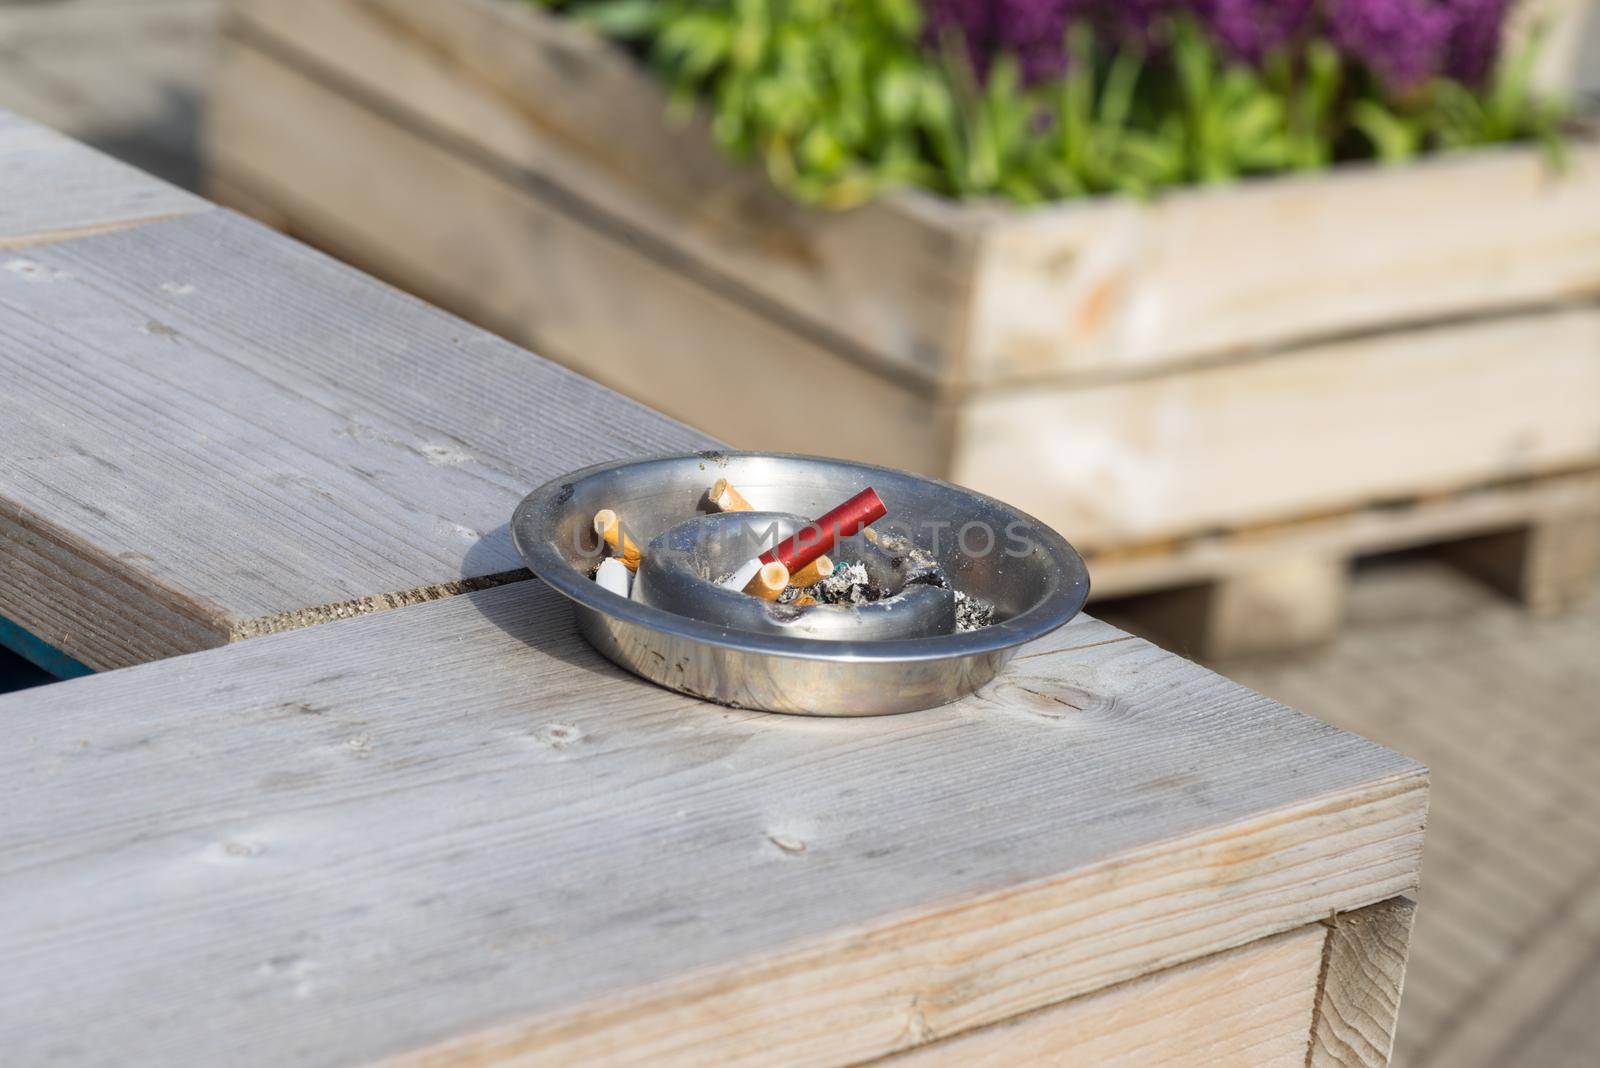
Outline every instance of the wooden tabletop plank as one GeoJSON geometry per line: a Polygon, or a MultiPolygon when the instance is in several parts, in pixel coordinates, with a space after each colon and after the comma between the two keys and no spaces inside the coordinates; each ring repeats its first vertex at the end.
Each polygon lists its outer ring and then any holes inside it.
{"type": "Polygon", "coordinates": [[[539,582],[520,582],[0,698],[0,958],[0,1045],[16,1063],[342,1065],[398,1056],[402,1063],[778,1063],[862,1060],[1001,1019],[1402,893],[1416,885],[1427,789],[1426,769],[1377,745],[1305,717],[1084,616],[975,697],[927,713],[863,720],[806,719],[724,709],[643,684],[601,661],[575,634],[566,605],[539,582]]]}
{"type": "Polygon", "coordinates": [[[114,667],[486,584],[521,567],[504,526],[521,495],[556,474],[608,459],[712,447],[711,439],[231,213],[214,211],[25,250],[24,269],[0,271],[0,424],[6,428],[0,481],[0,614],[94,668],[114,667]]]}
{"type": "MultiPolygon", "coordinates": [[[[18,248],[73,236],[135,225],[155,219],[212,210],[207,202],[53,131],[0,108],[0,250],[18,248]]],[[[0,265],[14,272],[27,270],[15,257],[0,257],[0,265]]]]}

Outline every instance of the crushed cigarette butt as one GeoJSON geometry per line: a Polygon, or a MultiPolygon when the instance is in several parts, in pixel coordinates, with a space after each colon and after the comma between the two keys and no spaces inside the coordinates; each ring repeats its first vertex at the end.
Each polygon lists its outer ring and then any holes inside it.
{"type": "Polygon", "coordinates": [[[609,557],[600,562],[594,577],[595,582],[603,588],[622,597],[626,598],[630,596],[633,580],[633,575],[621,558],[609,557]]]}
{"type": "Polygon", "coordinates": [[[836,572],[836,563],[825,554],[792,575],[791,581],[794,586],[803,588],[812,586],[831,577],[836,572]]]}
{"type": "Polygon", "coordinates": [[[773,562],[762,565],[756,573],[743,588],[744,593],[769,601],[777,601],[789,586],[789,571],[781,562],[773,562]]]}
{"type": "MultiPolygon", "coordinates": [[[[714,483],[708,492],[708,498],[721,512],[741,512],[754,510],[749,501],[724,477],[714,483]]],[[[833,572],[833,561],[824,555],[791,576],[791,585],[803,587],[811,585],[825,578],[833,572]]]]}
{"type": "Polygon", "coordinates": [[[725,477],[715,482],[708,493],[708,498],[720,511],[727,512],[752,511],[753,507],[750,503],[725,477]]]}
{"type": "Polygon", "coordinates": [[[617,513],[610,509],[603,509],[594,514],[593,529],[622,561],[630,571],[637,569],[641,558],[641,553],[638,546],[623,529],[617,513]]]}

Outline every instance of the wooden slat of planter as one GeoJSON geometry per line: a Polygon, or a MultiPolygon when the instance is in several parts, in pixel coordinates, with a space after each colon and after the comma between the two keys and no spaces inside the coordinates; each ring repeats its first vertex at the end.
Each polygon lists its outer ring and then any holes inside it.
{"type": "Polygon", "coordinates": [[[1012,1068],[1016,1065],[1109,1068],[1160,1065],[1233,1064],[1267,1068],[1304,1068],[1327,927],[1312,924],[1005,1022],[926,1045],[880,1063],[898,1068],[1012,1068]]]}
{"type": "Polygon", "coordinates": [[[225,41],[209,149],[215,169],[233,190],[255,193],[289,228],[429,299],[518,339],[539,338],[541,351],[670,414],[696,412],[697,423],[716,437],[778,450],[816,452],[819,413],[827,412],[827,452],[938,474],[948,422],[924,390],[912,390],[752,311],[642,251],[622,236],[597,230],[548,201],[524,174],[491,171],[322,86],[302,72],[252,48],[225,41]],[[811,403],[772,405],[773,388],[786,396],[810,398],[811,403]]]}
{"type": "Polygon", "coordinates": [[[0,698],[0,724],[15,737],[0,750],[0,871],[12,906],[0,911],[0,1043],[20,1062],[343,1064],[428,1050],[407,1063],[775,1063],[856,1061],[1012,1016],[1403,893],[1417,881],[1427,773],[1414,762],[1298,714],[1087,618],[975,698],[921,715],[852,721],[806,720],[719,709],[646,686],[603,663],[574,634],[565,604],[538,583],[519,583],[0,698]]]}
{"type": "Polygon", "coordinates": [[[1316,346],[1267,358],[1086,388],[1035,388],[983,393],[961,409],[954,477],[1034,513],[1086,549],[1117,546],[1326,512],[1594,463],[1600,432],[1600,309],[1584,307],[1500,318],[1316,346]]]}
{"type": "Polygon", "coordinates": [[[0,416],[8,448],[0,460],[0,613],[94,668],[118,666],[284,628],[469,588],[520,569],[504,525],[521,494],[554,474],[605,459],[707,446],[709,439],[228,212],[215,211],[27,250],[28,271],[0,271],[0,416]]]}
{"type": "MultiPolygon", "coordinates": [[[[915,378],[940,377],[960,351],[975,248],[975,230],[954,206],[926,197],[898,198],[842,214],[814,212],[777,193],[758,167],[732,165],[711,143],[703,121],[684,127],[666,121],[667,97],[638,64],[593,34],[517,1],[471,0],[444,6],[424,0],[273,0],[235,5],[229,35],[328,80],[329,91],[370,101],[401,129],[451,139],[460,158],[475,164],[519,169],[532,193],[584,225],[630,242],[660,265],[687,274],[742,314],[762,315],[853,360],[915,378]]],[[[229,111],[207,118],[210,138],[231,142],[229,111]]],[[[232,105],[234,89],[251,94],[246,82],[235,79],[217,98],[232,105]]],[[[244,159],[260,164],[246,143],[244,159]]]]}
{"type": "Polygon", "coordinates": [[[1147,206],[1122,202],[1074,205],[1009,215],[986,231],[983,270],[973,314],[968,376],[975,381],[1058,377],[1084,371],[1142,368],[1431,320],[1556,303],[1600,294],[1600,147],[1574,145],[1571,172],[1559,176],[1535,148],[1497,149],[1398,168],[1355,165],[1335,174],[1266,179],[1236,188],[1180,192],[1147,206]]]}
{"type": "Polygon", "coordinates": [[[1333,175],[1263,181],[1232,189],[1176,193],[1154,206],[1106,199],[1029,212],[953,204],[922,194],[903,194],[842,215],[796,209],[765,187],[759,174],[720,161],[700,130],[674,130],[664,122],[661,92],[631,60],[592,36],[524,3],[484,0],[442,6],[423,0],[348,0],[332,5],[280,0],[240,8],[238,35],[329,78],[329,93],[366,95],[401,125],[427,126],[460,141],[462,155],[528,169],[589,225],[630,229],[652,256],[690,267],[697,279],[842,352],[947,383],[1059,377],[1092,370],[1153,366],[1423,320],[1558,302],[1600,290],[1600,148],[1577,145],[1572,173],[1558,180],[1535,149],[1496,150],[1399,169],[1355,167],[1333,175]]]}
{"type": "MultiPolygon", "coordinates": [[[[0,109],[0,249],[13,249],[82,234],[137,225],[155,219],[209,210],[206,202],[57,133],[0,109]]],[[[15,272],[27,272],[26,259],[8,255],[0,259],[0,266],[15,272]]]]}

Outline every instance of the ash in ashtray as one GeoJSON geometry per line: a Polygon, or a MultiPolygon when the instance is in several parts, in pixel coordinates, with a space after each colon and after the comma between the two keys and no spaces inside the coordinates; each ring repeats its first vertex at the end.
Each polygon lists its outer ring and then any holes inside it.
{"type": "Polygon", "coordinates": [[[957,631],[962,632],[977,630],[990,625],[994,622],[995,610],[993,605],[955,589],[954,594],[957,631]]]}
{"type": "Polygon", "coordinates": [[[872,581],[865,566],[859,562],[837,564],[832,575],[813,586],[807,591],[821,603],[830,604],[860,605],[880,600],[885,595],[883,589],[872,581]]]}

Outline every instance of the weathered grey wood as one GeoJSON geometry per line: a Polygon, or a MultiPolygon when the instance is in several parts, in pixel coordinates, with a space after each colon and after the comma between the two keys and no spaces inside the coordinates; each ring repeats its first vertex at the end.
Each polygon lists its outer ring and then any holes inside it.
{"type": "Polygon", "coordinates": [[[117,666],[311,622],[459,591],[520,569],[504,525],[521,494],[549,477],[599,460],[707,447],[710,439],[230,213],[215,211],[19,252],[0,273],[0,419],[7,447],[0,456],[0,554],[9,580],[0,589],[0,613],[94,667],[117,666]]]}
{"type": "Polygon", "coordinates": [[[1389,1062],[1397,1024],[1415,904],[1402,897],[1331,920],[1307,1064],[1309,1068],[1381,1068],[1389,1062]]]}
{"type": "MultiPolygon", "coordinates": [[[[82,234],[130,226],[155,219],[204,211],[211,207],[206,202],[50,130],[0,109],[0,251],[82,234]]],[[[17,271],[15,256],[0,257],[0,266],[17,271]]]]}
{"type": "Polygon", "coordinates": [[[643,685],[604,664],[574,635],[564,603],[532,581],[303,630],[0,699],[0,877],[9,906],[0,910],[0,1044],[16,1062],[337,1065],[408,1053],[408,1063],[779,1063],[859,1060],[1002,1019],[1405,892],[1417,879],[1427,785],[1420,765],[1256,696],[1198,667],[1084,617],[972,699],[925,714],[856,721],[805,720],[720,709],[643,685]]]}

